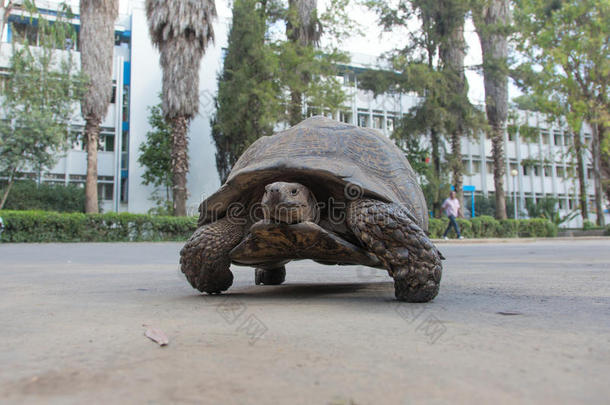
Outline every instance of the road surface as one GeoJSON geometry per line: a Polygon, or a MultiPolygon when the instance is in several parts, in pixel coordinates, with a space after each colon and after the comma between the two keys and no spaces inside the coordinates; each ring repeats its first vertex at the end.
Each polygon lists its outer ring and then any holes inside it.
{"type": "Polygon", "coordinates": [[[0,244],[0,403],[112,403],[309,404],[516,403],[607,403],[610,393],[610,238],[590,240],[558,240],[533,242],[438,244],[446,258],[440,294],[431,304],[411,304],[394,302],[392,280],[382,271],[361,267],[322,266],[308,261],[289,264],[284,286],[254,286],[251,268],[234,268],[236,282],[225,296],[202,296],[190,287],[177,268],[180,243],[0,244]],[[143,335],[150,326],[161,329],[171,341],[162,348],[143,335]]]}

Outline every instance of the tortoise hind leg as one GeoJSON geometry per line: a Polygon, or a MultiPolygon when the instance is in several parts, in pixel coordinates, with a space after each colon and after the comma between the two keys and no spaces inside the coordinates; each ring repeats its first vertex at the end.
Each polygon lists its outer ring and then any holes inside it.
{"type": "Polygon", "coordinates": [[[229,253],[242,239],[246,227],[234,218],[223,218],[214,222],[202,226],[197,229],[186,243],[180,253],[181,269],[192,286],[202,292],[216,294],[228,289],[232,285],[233,275],[230,269],[230,262],[229,253]]]}
{"type": "Polygon", "coordinates": [[[426,302],[432,300],[438,293],[442,270],[441,255],[431,242],[425,233],[415,222],[404,208],[396,204],[392,204],[370,199],[361,199],[350,203],[348,207],[347,220],[348,225],[363,245],[376,254],[379,259],[388,270],[394,279],[395,295],[398,300],[412,302],[426,302]]]}
{"type": "Polygon", "coordinates": [[[259,267],[255,269],[255,284],[258,285],[262,284],[265,285],[277,285],[281,284],[285,281],[286,271],[285,266],[281,265],[273,268],[267,267],[259,267]]]}

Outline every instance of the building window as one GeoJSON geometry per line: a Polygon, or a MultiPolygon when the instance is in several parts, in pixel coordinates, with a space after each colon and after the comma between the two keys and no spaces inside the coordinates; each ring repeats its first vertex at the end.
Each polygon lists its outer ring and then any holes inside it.
{"type": "Polygon", "coordinates": [[[98,150],[108,152],[114,151],[115,141],[115,139],[114,134],[113,134],[104,133],[100,134],[100,145],[98,149],[98,150]]]}
{"type": "Polygon", "coordinates": [[[373,116],[373,128],[378,129],[382,129],[383,127],[383,116],[380,116],[377,115],[373,116]]]}
{"type": "Polygon", "coordinates": [[[555,133],[554,136],[554,145],[557,146],[561,146],[562,144],[563,143],[561,138],[562,138],[560,133],[555,133]]]}
{"type": "Polygon", "coordinates": [[[351,123],[352,119],[352,114],[351,112],[347,112],[341,111],[339,115],[339,118],[341,122],[347,123],[351,123]]]}
{"type": "Polygon", "coordinates": [[[588,180],[589,179],[593,179],[593,170],[592,168],[587,168],[586,170],[588,180]]]}
{"type": "Polygon", "coordinates": [[[550,141],[550,136],[548,132],[545,131],[541,133],[542,143],[544,145],[549,145],[550,141]]]}
{"type": "Polygon", "coordinates": [[[568,202],[569,210],[573,210],[574,208],[574,200],[572,198],[568,198],[568,202]]]}
{"type": "Polygon", "coordinates": [[[487,173],[492,174],[493,174],[494,170],[494,163],[490,161],[491,162],[486,162],[487,172],[487,173]]]}
{"type": "Polygon", "coordinates": [[[557,166],[556,169],[556,176],[559,178],[564,178],[565,176],[565,171],[563,167],[559,166],[557,166]]]}
{"type": "Polygon", "coordinates": [[[18,22],[14,22],[11,24],[12,32],[12,39],[17,43],[23,44],[27,41],[29,45],[38,46],[38,29],[36,26],[26,23],[18,22]]]}
{"type": "Polygon", "coordinates": [[[388,117],[386,121],[386,128],[389,133],[391,133],[394,131],[395,125],[395,118],[393,117],[388,117]]]}
{"type": "Polygon", "coordinates": [[[113,199],[114,187],[113,183],[98,183],[98,195],[100,199],[107,200],[111,200],[113,199]]]}
{"type": "Polygon", "coordinates": [[[546,165],[544,167],[544,176],[547,177],[552,177],[552,166],[546,165]]]}
{"type": "Polygon", "coordinates": [[[540,166],[535,165],[533,166],[534,172],[534,176],[539,177],[540,175],[540,166]]]}
{"type": "Polygon", "coordinates": [[[482,172],[481,171],[481,162],[479,161],[473,160],[472,163],[472,172],[473,174],[482,172]]]}
{"type": "Polygon", "coordinates": [[[368,114],[364,114],[360,113],[358,115],[358,126],[363,127],[368,127],[368,118],[369,118],[368,114]]]}
{"type": "Polygon", "coordinates": [[[522,166],[523,168],[523,175],[526,176],[530,174],[528,173],[532,172],[530,170],[530,166],[524,166],[526,165],[522,166]]]}
{"type": "Polygon", "coordinates": [[[564,138],[564,146],[570,146],[573,142],[573,135],[571,134],[565,134],[563,138],[564,138]]]}

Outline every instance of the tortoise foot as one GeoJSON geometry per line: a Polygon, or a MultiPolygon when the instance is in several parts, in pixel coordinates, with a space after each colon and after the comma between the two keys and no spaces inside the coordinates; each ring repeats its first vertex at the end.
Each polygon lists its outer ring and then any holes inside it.
{"type": "Polygon", "coordinates": [[[351,203],[348,210],[348,223],[363,245],[373,251],[389,272],[394,279],[396,300],[411,302],[427,302],[431,300],[438,294],[442,271],[441,254],[431,242],[425,233],[405,208],[396,204],[386,203],[375,200],[362,199],[351,203]]]}
{"type": "Polygon", "coordinates": [[[226,290],[232,285],[233,277],[230,267],[229,251],[239,242],[243,235],[243,225],[237,224],[228,219],[224,218],[215,222],[203,225],[196,230],[180,252],[181,269],[192,286],[198,290],[210,294],[218,294],[226,290]]]}
{"type": "Polygon", "coordinates": [[[421,267],[408,269],[408,268],[396,270],[393,276],[394,280],[395,296],[398,301],[413,302],[427,302],[435,298],[438,293],[440,283],[433,277],[429,276],[434,272],[424,268],[429,265],[424,263],[421,267]]]}
{"type": "Polygon", "coordinates": [[[281,267],[273,269],[255,268],[255,284],[258,285],[264,284],[265,285],[278,285],[282,284],[285,280],[286,273],[285,266],[281,266],[281,267]]]}

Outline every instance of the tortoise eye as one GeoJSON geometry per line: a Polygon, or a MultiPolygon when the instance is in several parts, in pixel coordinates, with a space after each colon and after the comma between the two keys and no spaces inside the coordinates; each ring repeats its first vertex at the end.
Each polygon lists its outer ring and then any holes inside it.
{"type": "Polygon", "coordinates": [[[292,189],[291,192],[292,195],[296,195],[298,193],[298,189],[292,189]]]}

